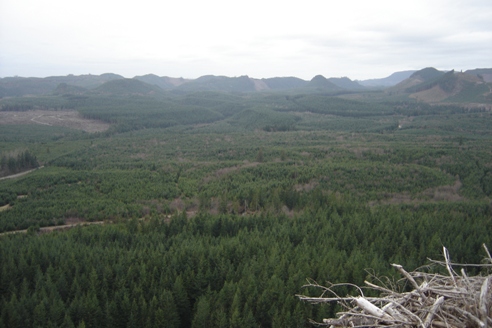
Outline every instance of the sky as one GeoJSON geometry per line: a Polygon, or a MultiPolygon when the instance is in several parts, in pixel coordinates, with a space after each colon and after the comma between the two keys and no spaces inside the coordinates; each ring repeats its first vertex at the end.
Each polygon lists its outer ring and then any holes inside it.
{"type": "Polygon", "coordinates": [[[180,0],[170,1],[141,0],[137,1],[113,0],[0,0],[0,76],[44,77],[48,76],[114,73],[129,77],[153,73],[160,76],[195,78],[205,75],[222,75],[231,77],[245,75],[255,78],[294,76],[308,80],[319,74],[328,77],[348,77],[354,80],[387,77],[393,72],[433,67],[442,70],[463,70],[477,68],[492,68],[492,0],[414,0],[410,1],[364,0],[305,0],[301,1],[281,0],[180,0]]]}

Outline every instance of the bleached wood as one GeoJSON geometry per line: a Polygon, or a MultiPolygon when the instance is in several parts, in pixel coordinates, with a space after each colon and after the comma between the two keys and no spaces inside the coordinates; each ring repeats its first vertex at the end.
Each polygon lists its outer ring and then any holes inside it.
{"type": "Polygon", "coordinates": [[[444,297],[440,296],[442,297],[437,298],[433,305],[424,322],[424,327],[427,328],[431,323],[436,313],[436,312],[444,301],[444,297]]]}
{"type": "MultiPolygon", "coordinates": [[[[478,266],[484,269],[490,267],[490,264],[478,265],[462,265],[451,262],[447,249],[443,247],[444,261],[431,261],[432,263],[442,265],[446,268],[448,275],[430,273],[422,271],[408,272],[400,265],[396,264],[392,265],[414,289],[409,292],[398,292],[399,287],[391,285],[391,289],[384,285],[380,279],[374,279],[384,286],[365,281],[366,288],[380,293],[382,297],[365,297],[362,288],[349,284],[331,284],[327,287],[311,284],[306,286],[319,288],[323,291],[321,297],[315,297],[298,295],[299,299],[314,303],[331,302],[337,301],[346,310],[337,314],[338,318],[326,319],[321,323],[316,324],[337,327],[373,327],[426,328],[492,328],[492,319],[490,315],[492,298],[492,275],[486,276],[468,276],[462,268],[460,276],[453,270],[453,266],[478,266]],[[359,296],[352,296],[340,297],[333,289],[339,286],[347,286],[354,287],[359,296]],[[333,297],[324,297],[329,294],[333,297]]],[[[490,260],[488,249],[484,246],[486,253],[490,260]]]]}
{"type": "Polygon", "coordinates": [[[443,245],[443,251],[446,264],[446,267],[453,281],[455,286],[456,286],[456,281],[454,277],[454,273],[452,267],[450,263],[451,263],[448,250],[443,245]]]}
{"type": "Polygon", "coordinates": [[[379,308],[364,298],[362,297],[357,297],[359,298],[355,298],[355,301],[359,307],[360,307],[366,312],[371,315],[375,316],[384,320],[386,320],[391,321],[395,319],[391,317],[379,308]]]}
{"type": "Polygon", "coordinates": [[[477,324],[480,328],[484,328],[486,324],[477,317],[468,311],[454,306],[446,306],[445,308],[450,311],[452,311],[460,313],[468,318],[473,322],[477,324]]]}
{"type": "Polygon", "coordinates": [[[400,313],[396,308],[400,304],[396,304],[393,302],[391,302],[383,306],[382,310],[392,316],[394,319],[403,323],[407,323],[408,322],[405,316],[400,313]]]}
{"type": "Polygon", "coordinates": [[[397,268],[397,269],[412,285],[415,289],[420,295],[423,301],[427,300],[426,299],[425,295],[421,292],[420,287],[412,276],[405,270],[404,270],[402,266],[398,264],[392,264],[393,267],[397,268]]]}
{"type": "Polygon", "coordinates": [[[488,260],[492,263],[492,258],[491,254],[488,249],[486,245],[485,244],[485,243],[482,245],[484,249],[488,256],[488,260]]]}
{"type": "Polygon", "coordinates": [[[364,281],[365,284],[372,288],[372,289],[381,291],[390,294],[394,292],[389,289],[373,284],[367,281],[364,281]]]}
{"type": "Polygon", "coordinates": [[[470,285],[471,287],[471,282],[466,273],[464,268],[461,268],[461,271],[463,279],[469,289],[470,285]]]}
{"type": "Polygon", "coordinates": [[[490,298],[488,295],[489,286],[492,279],[492,277],[487,278],[489,279],[485,279],[481,287],[480,297],[479,302],[480,315],[481,319],[484,324],[484,328],[487,328],[488,324],[487,323],[489,315],[488,314],[488,305],[490,298]]]}

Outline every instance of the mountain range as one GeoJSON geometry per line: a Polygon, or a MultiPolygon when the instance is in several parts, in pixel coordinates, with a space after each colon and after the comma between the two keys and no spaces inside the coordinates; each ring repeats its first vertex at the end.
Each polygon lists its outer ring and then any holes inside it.
{"type": "Polygon", "coordinates": [[[30,95],[71,95],[84,94],[117,95],[147,95],[165,92],[184,93],[205,91],[242,93],[268,91],[275,91],[313,93],[319,92],[336,94],[370,92],[376,91],[388,96],[404,96],[430,103],[448,101],[487,103],[491,102],[492,84],[492,69],[488,68],[474,69],[463,72],[443,71],[430,67],[415,71],[406,71],[396,72],[385,78],[360,81],[352,81],[348,77],[334,78],[326,78],[320,74],[308,81],[295,77],[278,77],[257,79],[246,76],[232,77],[208,75],[193,79],[175,78],[151,74],[139,76],[129,79],[117,74],[109,73],[98,75],[74,75],[39,78],[10,77],[0,78],[0,97],[14,97],[30,95]]]}

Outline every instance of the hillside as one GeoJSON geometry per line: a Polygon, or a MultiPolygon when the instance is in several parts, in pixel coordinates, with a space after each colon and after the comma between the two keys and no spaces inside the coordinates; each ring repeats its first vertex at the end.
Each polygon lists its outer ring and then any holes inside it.
{"type": "Polygon", "coordinates": [[[456,72],[454,70],[447,72],[439,71],[433,68],[426,68],[412,74],[409,78],[392,87],[385,90],[386,95],[405,95],[409,98],[429,103],[449,102],[460,103],[490,104],[492,102],[491,91],[492,85],[484,81],[483,77],[479,74],[475,72],[475,74],[456,72]]]}
{"type": "Polygon", "coordinates": [[[407,71],[402,71],[393,73],[389,76],[384,78],[376,79],[372,79],[357,81],[360,85],[367,87],[376,88],[384,88],[393,86],[397,84],[410,77],[413,73],[417,72],[414,70],[407,71]]]}
{"type": "Polygon", "coordinates": [[[420,91],[427,88],[433,81],[444,74],[444,72],[439,71],[434,68],[425,68],[415,72],[406,79],[402,81],[394,86],[386,89],[387,92],[392,93],[410,93],[420,91]]]}
{"type": "Polygon", "coordinates": [[[267,88],[271,90],[283,90],[300,88],[305,86],[308,82],[304,80],[294,77],[275,77],[273,78],[272,78],[263,79],[259,80],[266,84],[267,88]]]}
{"type": "Polygon", "coordinates": [[[87,90],[88,89],[78,86],[76,86],[65,83],[60,83],[53,92],[54,95],[80,95],[86,92],[87,90]]]}
{"type": "Polygon", "coordinates": [[[89,89],[94,88],[108,81],[124,78],[121,76],[116,74],[108,73],[107,74],[97,75],[84,75],[76,76],[72,75],[41,78],[8,77],[0,79],[0,97],[13,96],[35,95],[50,94],[57,88],[57,86],[63,83],[74,86],[89,89]]]}
{"type": "Polygon", "coordinates": [[[343,89],[350,90],[361,90],[365,88],[356,81],[352,81],[347,77],[342,77],[340,78],[328,78],[327,80],[337,86],[343,89]]]}
{"type": "Polygon", "coordinates": [[[428,67],[415,72],[410,77],[410,78],[419,79],[422,81],[428,81],[437,78],[441,76],[446,72],[440,71],[432,67],[428,67]]]}
{"type": "Polygon", "coordinates": [[[360,81],[354,81],[346,77],[336,78],[317,75],[308,81],[295,77],[277,77],[257,79],[246,76],[233,77],[209,75],[202,76],[196,79],[175,78],[151,74],[136,76],[131,80],[116,74],[108,73],[99,75],[59,76],[40,78],[7,77],[0,79],[0,97],[16,97],[42,95],[80,95],[89,94],[138,95],[159,94],[167,90],[177,95],[201,92],[244,93],[271,92],[286,92],[290,94],[303,93],[326,93],[342,95],[352,99],[392,99],[398,101],[413,99],[430,103],[445,102],[488,104],[492,102],[490,84],[492,80],[492,69],[483,68],[468,70],[463,73],[440,71],[430,66],[421,70],[396,72],[385,78],[360,81]]]}
{"type": "Polygon", "coordinates": [[[468,70],[464,72],[471,75],[474,75],[480,77],[486,82],[492,82],[492,68],[481,68],[483,69],[480,69],[468,70]]]}
{"type": "Polygon", "coordinates": [[[55,87],[56,89],[57,84],[45,79],[37,78],[10,77],[9,77],[0,79],[0,97],[15,97],[27,95],[37,95],[50,93],[55,87]]]}
{"type": "Polygon", "coordinates": [[[247,76],[233,77],[206,75],[177,86],[175,90],[180,91],[192,92],[199,91],[212,91],[235,92],[251,92],[255,91],[255,86],[253,81],[247,76]]]}
{"type": "Polygon", "coordinates": [[[146,74],[148,75],[140,76],[136,76],[133,78],[151,85],[155,85],[164,90],[172,89],[178,86],[187,82],[189,81],[182,78],[180,78],[160,77],[156,75],[152,74],[146,74]]]}
{"type": "Polygon", "coordinates": [[[91,91],[92,93],[110,95],[146,95],[158,93],[163,91],[157,86],[153,85],[140,81],[136,79],[119,79],[107,82],[103,84],[91,91]]]}
{"type": "Polygon", "coordinates": [[[316,75],[306,86],[306,88],[313,89],[317,91],[325,91],[323,92],[330,91],[338,91],[343,89],[341,88],[332,82],[321,75],[316,75]]]}

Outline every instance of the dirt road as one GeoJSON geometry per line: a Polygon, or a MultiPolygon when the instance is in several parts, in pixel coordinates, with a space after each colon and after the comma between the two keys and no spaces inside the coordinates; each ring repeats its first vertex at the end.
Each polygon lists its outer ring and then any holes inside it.
{"type": "MultiPolygon", "coordinates": [[[[104,221],[99,221],[95,222],[82,222],[71,224],[62,225],[56,226],[43,227],[39,229],[39,233],[48,233],[57,230],[61,230],[73,228],[73,227],[81,225],[83,226],[87,225],[104,224],[104,221]]],[[[27,229],[23,229],[25,230],[20,230],[10,231],[2,233],[0,233],[0,237],[5,235],[21,233],[27,233],[27,229]]]]}
{"type": "Polygon", "coordinates": [[[40,167],[23,172],[7,176],[3,177],[0,178],[0,180],[11,179],[15,178],[20,177],[34,171],[39,169],[44,168],[44,166],[40,166],[40,167]]]}

